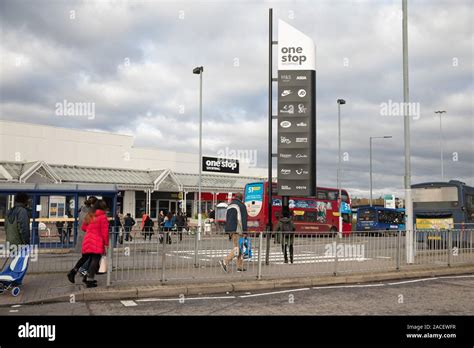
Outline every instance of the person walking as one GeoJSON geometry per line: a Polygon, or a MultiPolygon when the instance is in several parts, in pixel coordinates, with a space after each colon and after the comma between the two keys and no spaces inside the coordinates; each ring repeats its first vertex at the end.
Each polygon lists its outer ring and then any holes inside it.
{"type": "Polygon", "coordinates": [[[164,220],[164,231],[167,235],[167,241],[165,241],[169,244],[171,244],[171,231],[174,226],[176,219],[172,212],[168,212],[164,220]]]}
{"type": "Polygon", "coordinates": [[[296,229],[291,217],[291,214],[289,210],[285,210],[282,215],[275,230],[276,232],[276,241],[281,244],[282,250],[284,257],[284,263],[288,263],[288,259],[287,248],[289,251],[291,264],[293,264],[294,258],[294,247],[293,249],[294,241],[294,233],[296,229]]]}
{"type": "Polygon", "coordinates": [[[117,245],[117,241],[121,244],[123,243],[122,228],[123,228],[122,221],[121,217],[119,212],[117,211],[114,218],[114,223],[112,231],[113,233],[113,247],[115,248],[117,245]]]}
{"type": "MultiPolygon", "coordinates": [[[[81,207],[79,211],[78,222],[77,227],[78,225],[77,239],[75,248],[75,252],[82,253],[82,247],[85,234],[85,231],[82,230],[82,227],[85,221],[86,216],[93,211],[93,207],[98,200],[95,196],[91,196],[86,199],[84,203],[81,207]]],[[[86,276],[89,267],[90,259],[89,259],[80,267],[79,271],[81,275],[86,276]]]]}
{"type": "Polygon", "coordinates": [[[71,269],[67,275],[67,277],[71,283],[75,283],[75,276],[82,265],[84,265],[89,259],[90,262],[86,276],[84,276],[83,280],[88,288],[97,286],[97,282],[95,279],[95,275],[99,268],[100,259],[106,252],[106,248],[109,243],[108,228],[109,222],[106,215],[107,206],[104,200],[97,200],[92,209],[85,218],[84,222],[81,228],[85,233],[82,249],[82,256],[78,261],[73,269],[71,269]]]}
{"type": "Polygon", "coordinates": [[[71,212],[69,211],[67,214],[67,216],[65,216],[68,220],[65,224],[66,225],[66,229],[64,239],[63,245],[64,244],[67,246],[69,246],[70,240],[71,234],[72,236],[73,226],[73,220],[70,220],[73,216],[71,212]]]}
{"type": "Polygon", "coordinates": [[[149,215],[144,212],[142,216],[142,220],[141,229],[144,234],[144,238],[145,242],[148,236],[150,241],[153,234],[153,226],[154,224],[152,220],[149,215]]]}
{"type": "Polygon", "coordinates": [[[225,232],[229,234],[232,241],[233,248],[226,258],[218,261],[224,272],[228,272],[228,266],[233,259],[237,257],[237,271],[240,272],[244,271],[242,254],[240,253],[239,242],[240,236],[247,231],[247,211],[245,206],[242,201],[243,196],[241,193],[237,193],[234,198],[228,206],[226,212],[225,232]]]}
{"type": "MultiPolygon", "coordinates": [[[[59,238],[60,244],[63,244],[64,234],[64,229],[65,221],[61,220],[57,220],[55,224],[57,229],[57,231],[59,238]]],[[[66,216],[62,217],[64,218],[68,217],[66,216]]]]}
{"type": "Polygon", "coordinates": [[[161,231],[163,230],[165,216],[163,211],[162,209],[159,213],[157,221],[158,223],[158,230],[161,231]]]}
{"type": "Polygon", "coordinates": [[[85,233],[83,232],[81,228],[84,222],[85,218],[89,213],[92,209],[92,206],[97,202],[97,198],[95,196],[91,196],[85,200],[83,204],[79,210],[78,222],[77,224],[78,228],[77,237],[75,248],[75,252],[81,252],[82,250],[82,246],[85,233]]]}
{"type": "Polygon", "coordinates": [[[27,208],[29,199],[28,195],[25,193],[19,193],[15,195],[15,202],[14,207],[9,210],[6,216],[5,223],[6,242],[10,246],[30,245],[30,221],[28,212],[27,208]]]}
{"type": "Polygon", "coordinates": [[[136,223],[130,213],[127,213],[124,219],[124,227],[125,241],[132,241],[133,239],[133,238],[130,233],[131,233],[132,228],[136,223]]]}
{"type": "Polygon", "coordinates": [[[179,239],[179,241],[182,241],[183,229],[184,229],[186,224],[184,215],[180,210],[176,218],[176,222],[179,239]]]}

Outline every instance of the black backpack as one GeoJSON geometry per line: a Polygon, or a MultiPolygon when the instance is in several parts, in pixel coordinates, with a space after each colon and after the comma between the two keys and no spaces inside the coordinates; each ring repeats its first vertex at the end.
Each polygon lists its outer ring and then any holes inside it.
{"type": "Polygon", "coordinates": [[[152,228],[154,226],[154,222],[153,221],[148,215],[147,218],[146,218],[144,226],[148,228],[152,228]]]}

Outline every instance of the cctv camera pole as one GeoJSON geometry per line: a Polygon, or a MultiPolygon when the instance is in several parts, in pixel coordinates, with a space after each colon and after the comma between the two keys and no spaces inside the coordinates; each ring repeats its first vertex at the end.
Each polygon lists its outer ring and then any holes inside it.
{"type": "Polygon", "coordinates": [[[414,251],[413,216],[413,205],[411,193],[411,174],[410,151],[410,118],[408,105],[409,101],[409,91],[408,68],[408,49],[407,16],[407,0],[402,0],[403,20],[402,18],[403,54],[403,85],[404,107],[404,132],[405,154],[405,206],[406,228],[406,258],[407,264],[414,264],[414,251]]]}

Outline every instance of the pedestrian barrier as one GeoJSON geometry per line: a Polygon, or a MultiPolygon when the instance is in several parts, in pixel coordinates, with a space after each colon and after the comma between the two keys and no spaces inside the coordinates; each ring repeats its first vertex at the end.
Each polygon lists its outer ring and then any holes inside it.
{"type": "MultiPolygon", "coordinates": [[[[291,233],[273,232],[251,233],[245,235],[252,254],[242,259],[243,271],[238,269],[235,257],[228,265],[225,273],[219,262],[228,256],[234,246],[228,234],[218,232],[206,233],[197,231],[155,231],[146,235],[137,229],[133,229],[128,236],[121,228],[112,228],[109,235],[107,284],[137,281],[153,284],[160,283],[176,283],[208,280],[231,281],[238,279],[258,279],[289,278],[302,276],[333,275],[364,272],[399,270],[420,267],[447,267],[460,264],[474,264],[474,229],[432,230],[419,230],[414,232],[414,262],[408,265],[406,254],[406,231],[387,231],[353,232],[347,235],[316,233],[311,234],[300,232],[291,233]]],[[[67,244],[53,230],[49,239],[43,240],[30,261],[29,273],[66,272],[72,268],[80,257],[80,250],[75,250],[73,237],[67,244]]],[[[0,229],[0,244],[5,245],[4,229],[0,229]]],[[[4,246],[2,257],[2,264],[7,262],[4,246]]]]}
{"type": "Polygon", "coordinates": [[[336,234],[312,234],[297,232],[292,235],[278,232],[250,233],[246,235],[250,242],[252,253],[251,257],[243,259],[243,271],[238,271],[235,258],[228,266],[226,273],[219,263],[229,254],[233,246],[228,234],[218,233],[207,235],[198,232],[191,234],[172,231],[153,235],[150,241],[139,237],[112,250],[112,258],[111,281],[124,282],[136,280],[151,281],[158,281],[162,283],[187,282],[217,279],[221,280],[287,278],[305,276],[396,270],[422,266],[429,267],[450,266],[454,264],[474,263],[474,249],[473,230],[463,230],[443,231],[415,231],[414,264],[406,264],[406,231],[371,231],[370,234],[354,232],[340,237],[336,234]],[[294,251],[292,260],[290,248],[294,251]],[[285,259],[285,244],[287,257],[285,259]]]}

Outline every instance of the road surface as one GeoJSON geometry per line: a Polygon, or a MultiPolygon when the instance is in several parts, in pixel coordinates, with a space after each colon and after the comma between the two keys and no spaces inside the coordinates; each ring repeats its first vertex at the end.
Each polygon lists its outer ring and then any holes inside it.
{"type": "Polygon", "coordinates": [[[474,315],[474,302],[472,298],[474,291],[474,274],[464,276],[453,276],[366,284],[292,289],[279,291],[221,294],[176,298],[158,298],[129,300],[125,299],[121,300],[79,303],[61,303],[37,305],[0,307],[0,315],[172,315],[342,315],[474,315]]]}

